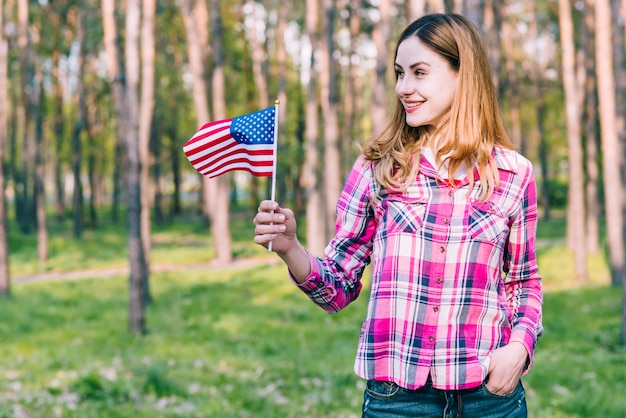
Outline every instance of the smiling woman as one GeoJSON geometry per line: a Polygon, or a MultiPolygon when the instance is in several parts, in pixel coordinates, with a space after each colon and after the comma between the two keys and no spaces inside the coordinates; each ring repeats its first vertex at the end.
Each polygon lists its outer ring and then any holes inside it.
{"type": "Polygon", "coordinates": [[[427,146],[433,147],[434,133],[447,122],[449,113],[457,88],[458,73],[441,56],[428,47],[417,37],[412,37],[405,40],[399,45],[395,63],[396,79],[396,93],[406,112],[406,123],[412,127],[425,126],[430,137],[430,142],[427,146]]]}
{"type": "Polygon", "coordinates": [[[448,413],[464,417],[527,417],[527,409],[521,376],[529,371],[542,327],[542,294],[536,259],[535,239],[537,215],[536,188],[531,163],[512,149],[501,119],[485,48],[477,28],[465,17],[454,14],[435,14],[422,17],[409,25],[399,38],[394,61],[397,99],[394,113],[386,128],[368,142],[354,165],[338,201],[336,233],[321,259],[312,255],[298,242],[294,212],[271,201],[262,201],[255,219],[255,242],[272,248],[288,266],[291,280],[318,306],[329,312],[338,312],[357,299],[361,291],[363,272],[372,262],[371,288],[367,313],[361,328],[354,369],[366,382],[362,410],[364,417],[413,416],[444,416],[448,413]]]}

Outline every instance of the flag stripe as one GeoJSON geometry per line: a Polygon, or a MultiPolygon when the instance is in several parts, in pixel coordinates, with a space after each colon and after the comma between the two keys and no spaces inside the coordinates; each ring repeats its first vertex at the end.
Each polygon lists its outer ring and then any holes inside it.
{"type": "Polygon", "coordinates": [[[214,140],[221,138],[227,135],[230,136],[229,130],[232,122],[232,118],[227,120],[209,123],[205,124],[186,144],[183,149],[187,152],[187,150],[192,150],[214,140]]]}
{"type": "Polygon", "coordinates": [[[204,160],[211,161],[215,159],[235,153],[244,153],[250,155],[266,155],[271,156],[273,153],[272,145],[263,145],[247,146],[238,143],[231,138],[230,140],[221,142],[210,148],[200,147],[201,149],[195,152],[185,152],[192,165],[196,165],[199,160],[204,160]]]}
{"type": "Polygon", "coordinates": [[[271,157],[273,153],[272,150],[264,150],[252,153],[245,149],[243,150],[235,150],[231,152],[226,152],[213,156],[209,159],[200,158],[192,161],[192,164],[197,171],[203,172],[209,167],[218,167],[223,164],[238,159],[242,159],[244,158],[256,164],[263,162],[267,165],[271,165],[272,163],[271,157]]]}

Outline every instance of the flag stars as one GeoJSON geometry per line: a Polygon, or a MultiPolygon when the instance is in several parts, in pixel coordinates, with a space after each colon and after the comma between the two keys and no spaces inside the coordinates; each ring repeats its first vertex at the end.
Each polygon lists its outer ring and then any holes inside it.
{"type": "Polygon", "coordinates": [[[251,114],[238,117],[233,119],[231,130],[233,137],[240,143],[249,145],[258,144],[272,144],[274,139],[274,108],[269,108],[251,114]]]}

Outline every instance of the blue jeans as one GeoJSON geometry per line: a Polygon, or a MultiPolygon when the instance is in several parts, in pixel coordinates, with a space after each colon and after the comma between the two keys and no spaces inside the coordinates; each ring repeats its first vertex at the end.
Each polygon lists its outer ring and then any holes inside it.
{"type": "Polygon", "coordinates": [[[525,391],[520,381],[517,387],[511,394],[499,395],[489,392],[484,382],[480,387],[472,389],[452,391],[433,389],[429,380],[423,388],[415,390],[408,390],[400,387],[394,383],[369,380],[364,394],[363,413],[363,418],[411,418],[416,417],[461,418],[527,418],[527,409],[525,397],[525,391]]]}

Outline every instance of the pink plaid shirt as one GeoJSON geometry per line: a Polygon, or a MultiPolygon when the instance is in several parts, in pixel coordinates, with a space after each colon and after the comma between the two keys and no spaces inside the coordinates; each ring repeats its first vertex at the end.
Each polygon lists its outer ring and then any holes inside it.
{"type": "Polygon", "coordinates": [[[364,379],[392,381],[406,389],[422,388],[430,374],[434,388],[452,390],[478,387],[487,375],[490,353],[513,340],[522,343],[530,353],[529,369],[541,330],[542,281],[536,264],[535,241],[537,215],[536,188],[531,163],[516,152],[496,147],[493,152],[500,176],[500,186],[487,202],[479,202],[481,188],[477,181],[471,190],[466,177],[453,187],[437,176],[436,169],[423,157],[418,176],[405,193],[390,192],[375,183],[371,163],[359,158],[352,169],[337,205],[336,235],[325,250],[325,258],[310,257],[312,273],[299,287],[318,305],[329,312],[339,311],[357,298],[362,287],[361,280],[365,268],[373,258],[369,307],[361,330],[354,371],[364,379]]]}

